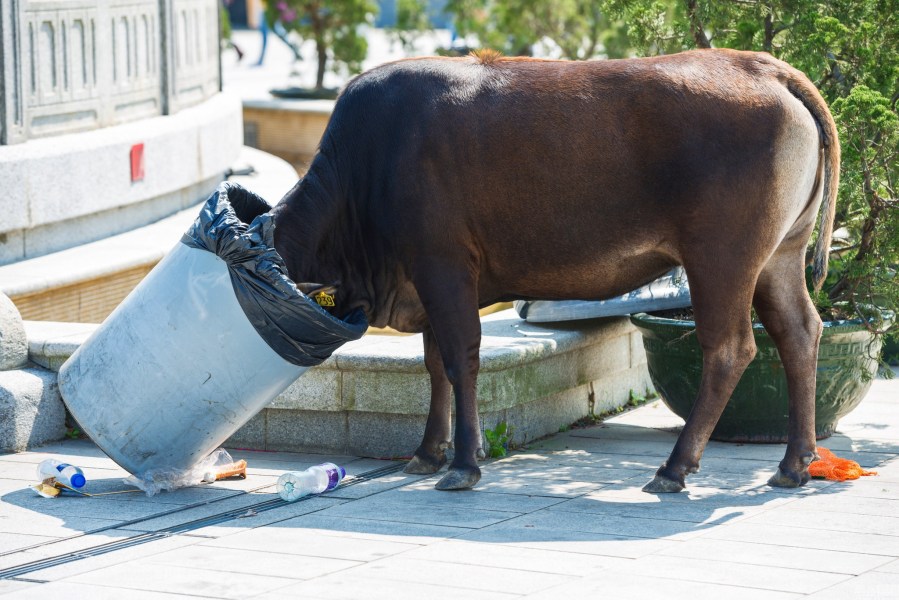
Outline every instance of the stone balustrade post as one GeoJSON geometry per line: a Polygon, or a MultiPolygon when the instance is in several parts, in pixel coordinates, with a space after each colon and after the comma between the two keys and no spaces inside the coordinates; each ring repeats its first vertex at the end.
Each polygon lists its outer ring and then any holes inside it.
{"type": "Polygon", "coordinates": [[[22,72],[20,68],[22,51],[19,0],[4,0],[0,5],[0,144],[11,144],[25,140],[24,121],[24,107],[22,83],[22,72]]]}

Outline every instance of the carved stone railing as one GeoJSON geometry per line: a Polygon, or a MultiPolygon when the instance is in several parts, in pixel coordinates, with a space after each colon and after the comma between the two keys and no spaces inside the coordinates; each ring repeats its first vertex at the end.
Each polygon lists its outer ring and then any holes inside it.
{"type": "Polygon", "coordinates": [[[0,5],[0,144],[12,144],[34,138],[94,129],[159,115],[171,114],[207,99],[220,90],[218,0],[4,0],[0,5]]]}

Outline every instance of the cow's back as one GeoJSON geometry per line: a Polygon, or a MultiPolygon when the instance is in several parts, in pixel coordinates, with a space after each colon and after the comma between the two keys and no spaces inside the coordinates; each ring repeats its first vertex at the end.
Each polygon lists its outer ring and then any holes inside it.
{"type": "Polygon", "coordinates": [[[481,271],[481,295],[484,302],[503,297],[596,298],[623,292],[683,261],[682,251],[687,243],[723,222],[736,228],[752,219],[765,218],[763,205],[782,203],[779,212],[802,209],[788,206],[792,197],[773,198],[764,183],[783,170],[784,142],[802,159],[795,167],[806,201],[814,183],[818,136],[811,116],[779,80],[785,66],[767,55],[724,51],[701,51],[651,59],[576,62],[467,57],[460,59],[433,58],[401,61],[374,69],[351,82],[339,100],[328,131],[345,164],[341,169],[349,197],[359,203],[371,236],[388,239],[400,260],[425,252],[474,257],[481,271]]]}

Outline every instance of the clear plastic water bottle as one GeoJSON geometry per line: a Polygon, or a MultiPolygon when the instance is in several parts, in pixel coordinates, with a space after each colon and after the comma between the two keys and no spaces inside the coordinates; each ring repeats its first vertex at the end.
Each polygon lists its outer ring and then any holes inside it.
{"type": "Polygon", "coordinates": [[[332,463],[323,463],[309,468],[303,471],[287,472],[278,478],[277,487],[278,494],[283,500],[291,502],[308,495],[317,494],[334,489],[346,475],[345,469],[332,463]]]}
{"type": "Polygon", "coordinates": [[[46,459],[38,465],[38,477],[42,480],[53,478],[58,482],[66,486],[77,489],[85,486],[86,480],[82,470],[76,466],[54,459],[46,459]]]}

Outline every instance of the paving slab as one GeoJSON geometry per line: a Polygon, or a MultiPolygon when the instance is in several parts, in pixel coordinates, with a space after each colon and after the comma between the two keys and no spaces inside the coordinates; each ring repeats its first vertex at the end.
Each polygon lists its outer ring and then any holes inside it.
{"type": "Polygon", "coordinates": [[[517,494],[531,496],[542,496],[558,498],[574,498],[595,490],[607,484],[587,481],[582,481],[567,479],[552,479],[537,477],[518,476],[513,474],[499,474],[487,471],[482,471],[482,477],[477,487],[478,493],[495,493],[501,496],[511,494],[517,494]]]}
{"type": "Polygon", "coordinates": [[[119,531],[136,532],[152,532],[232,510],[241,509],[247,509],[252,505],[278,497],[273,494],[238,494],[213,503],[204,503],[194,507],[176,511],[171,511],[167,514],[120,527],[119,531]]]}
{"type": "Polygon", "coordinates": [[[735,497],[732,502],[723,501],[719,503],[707,501],[654,503],[626,502],[622,503],[607,499],[600,495],[588,494],[582,497],[549,507],[550,511],[581,513],[592,518],[623,517],[703,524],[720,524],[747,519],[769,509],[774,502],[790,502],[780,496],[770,502],[741,501],[740,497],[735,497]]]}
{"type": "Polygon", "coordinates": [[[201,569],[189,567],[155,564],[142,559],[128,563],[112,566],[77,575],[69,579],[72,583],[83,583],[118,588],[123,597],[128,597],[131,590],[174,593],[190,595],[201,594],[206,597],[240,600],[265,592],[285,587],[295,580],[290,577],[288,573],[281,577],[241,573],[230,571],[201,569]]]}
{"type": "MultiPolygon", "coordinates": [[[[187,535],[209,538],[216,538],[233,535],[246,531],[288,520],[296,516],[320,511],[341,504],[341,500],[322,497],[317,497],[294,503],[282,505],[270,510],[256,511],[252,509],[252,505],[248,505],[246,512],[241,512],[237,518],[214,524],[202,526],[188,531],[187,535]]],[[[132,531],[153,531],[153,525],[148,526],[143,523],[139,523],[126,528],[132,531]]],[[[165,525],[170,527],[180,521],[183,523],[191,520],[179,515],[177,519],[168,520],[172,525],[165,525]]],[[[266,495],[258,498],[253,498],[256,502],[265,501],[266,495]]],[[[212,514],[218,514],[226,511],[216,508],[212,514]]]]}
{"type": "Polygon", "coordinates": [[[0,554],[10,552],[24,547],[53,541],[61,539],[59,536],[42,536],[38,535],[4,532],[0,537],[0,554]]]}
{"type": "Polygon", "coordinates": [[[356,517],[371,520],[389,521],[400,524],[409,523],[475,528],[479,528],[520,516],[523,513],[512,510],[504,510],[501,504],[497,503],[494,509],[466,508],[446,504],[439,506],[422,503],[418,504],[408,503],[399,504],[392,501],[380,500],[380,495],[367,502],[368,498],[349,503],[353,506],[338,506],[322,511],[323,515],[337,517],[356,517]]]}
{"type": "Polygon", "coordinates": [[[569,579],[568,575],[482,565],[454,563],[416,559],[406,555],[400,555],[373,562],[357,567],[357,571],[361,577],[384,580],[387,585],[403,585],[407,582],[430,584],[479,591],[516,594],[521,595],[535,592],[564,583],[569,579]]]}
{"type": "Polygon", "coordinates": [[[801,594],[692,581],[673,580],[662,577],[652,577],[639,575],[615,576],[609,572],[602,575],[580,581],[571,582],[562,586],[551,588],[542,592],[525,596],[529,600],[594,600],[598,598],[614,598],[618,600],[644,600],[658,597],[697,600],[720,600],[724,598],[728,600],[790,600],[806,597],[801,594]]]}
{"type": "Polygon", "coordinates": [[[273,548],[267,551],[205,546],[201,544],[193,544],[174,550],[157,553],[146,559],[147,563],[205,570],[252,574],[273,577],[306,580],[364,564],[359,561],[282,553],[273,548]]]}
{"type": "Polygon", "coordinates": [[[381,541],[397,541],[409,544],[426,545],[464,535],[475,528],[415,523],[406,523],[399,526],[393,522],[351,517],[334,517],[320,512],[301,516],[277,523],[276,527],[297,528],[319,535],[381,541]]]}
{"type": "Polygon", "coordinates": [[[358,600],[362,598],[369,600],[421,600],[425,598],[437,598],[449,600],[500,600],[521,598],[518,594],[453,587],[434,583],[400,582],[387,582],[383,579],[364,577],[347,578],[344,574],[340,573],[300,583],[289,585],[276,591],[255,596],[253,600],[282,600],[286,597],[316,600],[358,600]]]}
{"type": "Polygon", "coordinates": [[[11,595],[16,592],[22,592],[30,588],[44,588],[39,583],[33,582],[28,582],[12,580],[2,580],[0,583],[0,595],[11,595]]]}
{"type": "Polygon", "coordinates": [[[4,553],[0,558],[0,570],[51,557],[57,557],[69,553],[78,553],[86,549],[100,545],[120,541],[132,535],[132,532],[121,532],[113,529],[99,533],[57,538],[46,538],[43,542],[26,544],[21,542],[14,550],[4,553]]]}
{"type": "Polygon", "coordinates": [[[605,533],[584,531],[579,527],[573,530],[560,529],[551,523],[521,523],[511,520],[501,524],[484,528],[459,536],[460,540],[550,551],[568,552],[609,557],[634,558],[657,552],[678,543],[670,539],[652,538],[645,538],[605,533]]]}
{"type": "Polygon", "coordinates": [[[712,556],[699,559],[657,555],[643,556],[614,573],[637,575],[651,573],[654,577],[667,580],[678,580],[714,584],[728,585],[761,590],[810,594],[851,579],[851,575],[792,569],[778,566],[741,564],[716,560],[712,556]]]}
{"type": "Polygon", "coordinates": [[[899,560],[894,560],[889,562],[882,566],[876,569],[878,571],[890,573],[895,573],[899,574],[899,560]]]}
{"type": "Polygon", "coordinates": [[[502,524],[506,527],[520,528],[526,533],[530,528],[553,529],[561,532],[576,531],[624,537],[632,539],[664,540],[683,540],[698,536],[712,528],[713,524],[700,523],[689,521],[675,521],[670,519],[609,514],[597,515],[588,515],[578,512],[565,512],[558,510],[544,510],[516,517],[502,524]]]}
{"type": "Polygon", "coordinates": [[[280,553],[363,562],[371,561],[415,549],[419,544],[403,542],[402,535],[395,536],[393,540],[366,539],[327,535],[319,531],[287,526],[288,527],[269,527],[241,532],[236,534],[202,542],[204,546],[216,548],[227,548],[264,551],[275,549],[280,553]]]}
{"type": "MultiPolygon", "coordinates": [[[[45,600],[49,597],[63,597],[69,600],[121,600],[126,597],[130,600],[174,600],[195,599],[197,595],[185,595],[154,591],[146,591],[131,589],[126,591],[121,588],[77,583],[69,581],[43,584],[37,583],[29,583],[13,581],[8,583],[20,584],[21,588],[17,591],[4,596],[4,600],[45,600]]],[[[0,587],[1,594],[4,588],[0,587]]],[[[0,582],[1,585],[8,582],[0,582]]]]}
{"type": "Polygon", "coordinates": [[[73,553],[92,553],[101,544],[124,541],[237,509],[241,518],[189,527],[183,533],[34,571],[14,580],[0,579],[0,594],[12,598],[44,598],[56,592],[70,598],[279,598],[289,595],[306,598],[468,598],[644,598],[661,596],[677,599],[899,598],[899,441],[882,435],[882,424],[899,423],[899,410],[893,410],[899,383],[875,381],[873,401],[824,445],[882,474],[849,482],[814,481],[793,491],[768,487],[765,482],[784,453],[784,445],[712,444],[684,493],[656,496],[640,490],[671,450],[679,422],[656,401],[610,419],[598,427],[571,430],[537,442],[502,459],[482,462],[482,481],[474,490],[448,493],[432,489],[441,475],[411,476],[397,471],[307,500],[256,512],[251,507],[276,498],[274,483],[281,473],[328,461],[344,465],[351,477],[402,463],[349,456],[234,450],[231,456],[249,461],[248,478],[192,487],[148,497],[141,493],[94,498],[42,499],[27,489],[38,461],[53,455],[83,466],[94,491],[122,490],[124,472],[89,442],[67,440],[24,453],[0,456],[0,571],[28,562],[73,553]]]}
{"type": "MultiPolygon", "coordinates": [[[[174,536],[145,543],[59,565],[32,571],[22,577],[30,580],[47,582],[71,579],[78,575],[110,567],[116,565],[132,563],[145,557],[176,548],[196,544],[199,540],[184,536],[174,536]]],[[[32,553],[25,553],[26,557],[32,553]]]]}
{"type": "Polygon", "coordinates": [[[899,516],[869,515],[857,515],[850,511],[844,511],[813,509],[801,510],[801,500],[792,511],[770,511],[750,517],[748,522],[772,525],[783,525],[806,528],[816,530],[824,534],[831,531],[852,532],[894,537],[899,550],[899,516]]]}
{"type": "Polygon", "coordinates": [[[712,556],[716,560],[745,565],[780,567],[813,573],[817,572],[856,575],[875,569],[888,571],[892,558],[862,553],[769,545],[769,544],[699,538],[674,545],[658,553],[660,555],[707,560],[712,556]]]}
{"type": "Polygon", "coordinates": [[[899,558],[899,538],[893,536],[837,531],[824,531],[816,529],[777,525],[760,524],[744,521],[706,531],[705,535],[710,538],[737,541],[744,541],[779,546],[865,553],[899,558]]]}
{"type": "Polygon", "coordinates": [[[816,600],[887,600],[899,597],[899,574],[873,572],[866,573],[817,593],[807,597],[816,600]]]}
{"type": "Polygon", "coordinates": [[[485,544],[464,540],[451,539],[438,543],[428,545],[411,551],[403,555],[410,558],[440,562],[524,570],[531,572],[556,574],[574,578],[580,578],[603,569],[620,568],[632,561],[628,559],[608,557],[598,558],[594,555],[561,551],[547,551],[531,548],[505,544],[485,544]]]}
{"type": "MultiPolygon", "coordinates": [[[[400,487],[429,478],[429,476],[415,475],[409,475],[405,474],[400,471],[371,480],[361,482],[352,486],[343,487],[339,487],[333,491],[330,495],[335,498],[350,499],[357,499],[362,498],[400,487]]],[[[433,479],[430,484],[431,488],[436,483],[436,479],[433,479]]],[[[388,461],[377,461],[383,463],[388,461]]]]}

